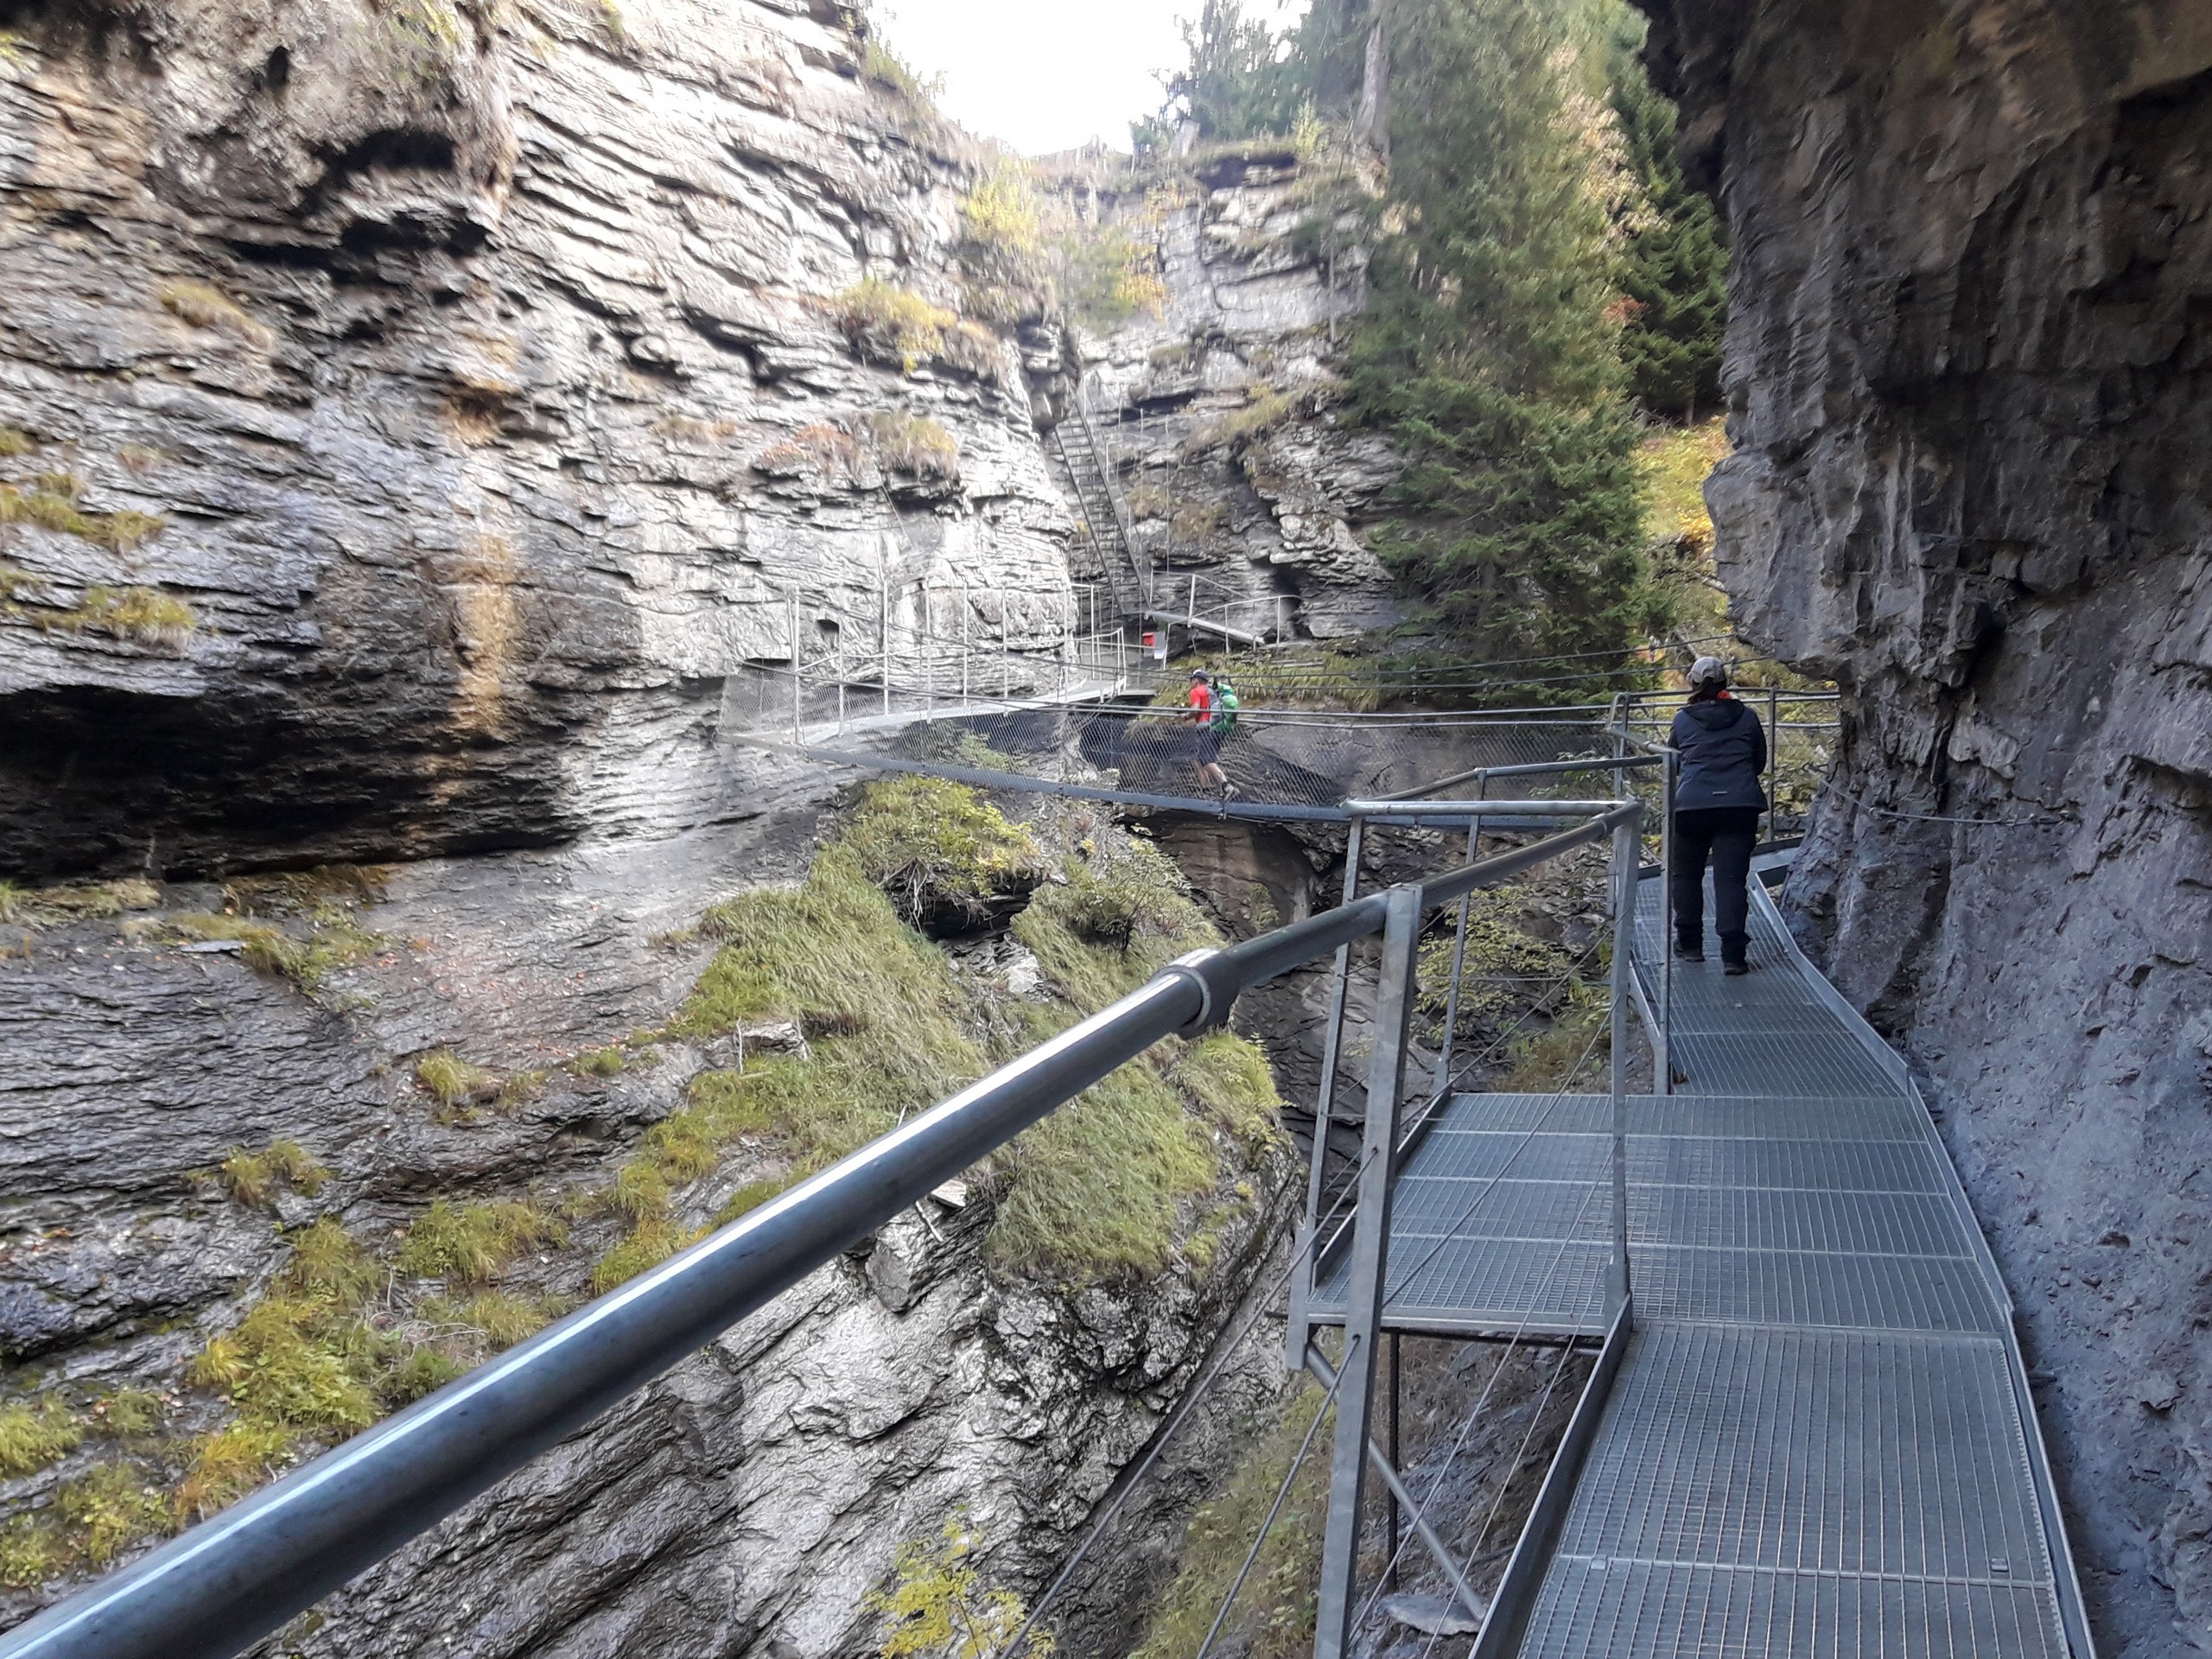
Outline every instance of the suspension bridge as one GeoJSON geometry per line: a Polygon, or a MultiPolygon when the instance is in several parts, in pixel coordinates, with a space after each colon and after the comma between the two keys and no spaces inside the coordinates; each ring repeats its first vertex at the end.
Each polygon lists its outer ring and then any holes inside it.
{"type": "MultiPolygon", "coordinates": [[[[1332,1013],[1303,1214],[1287,1262],[1192,1385],[1120,1490],[1134,1491],[1243,1344],[1283,1336],[1287,1364],[1313,1372],[1332,1411],[1306,1440],[1330,1471],[1313,1649],[1319,1659],[1381,1649],[1396,1569],[1439,1585],[1459,1614],[1419,1650],[1566,1659],[1961,1659],[2095,1653],[2003,1283],[1909,1071],[1798,951],[1763,884],[1755,889],[1751,976],[1672,960],[1664,868],[1672,758],[1649,741],[1662,715],[1647,703],[1391,722],[1261,710],[1224,760],[1245,791],[1225,802],[1191,783],[1174,724],[1061,653],[1059,677],[953,696],[935,673],[893,695],[887,627],[874,710],[859,712],[846,677],[807,680],[799,652],[757,702],[754,740],[820,760],[1179,810],[1341,822],[1348,844],[1343,904],[1256,939],[1179,959],[1140,990],[448,1387],[0,1638],[0,1659],[175,1659],[238,1653],[1158,1041],[1219,1028],[1245,991],[1334,955],[1332,1013]],[[1471,895],[1594,848],[1610,849],[1611,943],[1605,1091],[1521,1095],[1463,1091],[1470,1063],[1452,1052],[1471,895]],[[1465,1554],[1447,1541],[1444,1472],[1409,1480],[1374,1433],[1398,1370],[1381,1356],[1405,1337],[1552,1351],[1588,1371],[1518,1539],[1494,1551],[1495,1503],[1465,1554]],[[1448,867],[1426,879],[1363,892],[1369,839],[1393,825],[1446,832],[1448,867]],[[1358,978],[1373,1008],[1359,1115],[1348,1111],[1346,1013],[1358,978]],[[1442,1048],[1430,1056],[1415,1043],[1414,1011],[1449,935],[1442,1048]],[[1386,1513],[1389,1567],[1372,1570],[1386,1513]],[[1649,1088],[1630,1088],[1648,1050],[1649,1088]]],[[[1032,1611],[1042,1622],[1115,1518],[1116,1498],[1032,1611]]],[[[1787,717],[1777,696],[1777,731],[1818,746],[1834,709],[1806,699],[1787,717]]],[[[1248,1578],[1241,1573],[1213,1625],[1217,1637],[1248,1578]]]]}

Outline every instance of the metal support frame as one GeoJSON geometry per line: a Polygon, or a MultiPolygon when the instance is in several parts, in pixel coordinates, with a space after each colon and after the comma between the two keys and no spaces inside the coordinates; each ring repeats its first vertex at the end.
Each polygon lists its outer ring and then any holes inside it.
{"type": "Polygon", "coordinates": [[[1661,921],[1658,945],[1659,1008],[1654,1052],[1655,1068],[1654,1093],[1664,1096],[1673,1093],[1675,1079],[1671,1048],[1672,1017],[1675,971],[1675,904],[1673,892],[1675,803],[1680,755],[1671,748],[1664,752],[1661,812],[1660,889],[1661,921]]]}
{"type": "Polygon", "coordinates": [[[1627,1184],[1628,1009],[1630,994],[1637,880],[1640,868],[1642,808],[1632,804],[1613,830],[1612,870],[1614,938],[1611,975],[1610,1081],[1612,1149],[1613,1253],[1608,1269],[1609,1306],[1617,1316],[1628,1304],[1631,1294],[1628,1237],[1627,1184]]]}
{"type": "MultiPolygon", "coordinates": [[[[1467,1612],[1478,1621],[1484,1616],[1485,1602],[1468,1582],[1451,1548],[1436,1531],[1397,1469],[1395,1370],[1398,1349],[1397,1336],[1392,1333],[1393,1388],[1392,1446],[1388,1454],[1370,1439],[1367,1445],[1368,1462],[1386,1487],[1391,1503],[1392,1528],[1389,1537],[1390,1573],[1394,1583],[1398,1547],[1395,1519],[1402,1508],[1436,1564],[1451,1580],[1467,1612]]],[[[1306,1366],[1332,1391],[1338,1389],[1338,1373],[1316,1347],[1308,1351],[1306,1366]]]]}
{"type": "MultiPolygon", "coordinates": [[[[1444,1029],[1431,1096],[1432,1104],[1450,1092],[1457,1020],[1460,1005],[1466,944],[1472,898],[1471,892],[1461,898],[1456,916],[1454,940],[1444,1029]]],[[[1478,860],[1482,820],[1478,812],[1469,820],[1467,843],[1467,862],[1478,860]]],[[[1488,774],[1478,772],[1474,779],[1478,801],[1487,793],[1488,774]]]]}
{"type": "Polygon", "coordinates": [[[1315,1659],[1341,1659],[1349,1650],[1354,1615],[1358,1538],[1371,1432],[1374,1382],[1388,1264],[1398,1116],[1408,1055],[1422,912],[1422,888],[1406,883],[1388,893],[1357,1198],[1329,1502],[1324,1539],[1316,1630],[1315,1659]]]}
{"type": "MultiPolygon", "coordinates": [[[[1306,1313],[1318,1272],[1319,1230],[1324,1191],[1328,1135],[1332,1124],[1334,1099],[1352,948],[1349,941],[1336,952],[1330,1012],[1316,1102],[1313,1138],[1306,1206],[1294,1242],[1294,1263],[1287,1313],[1286,1369],[1303,1367],[1313,1330],[1306,1313]]],[[[1342,903],[1349,905],[1357,897],[1365,826],[1364,819],[1355,815],[1349,824],[1342,903]]]]}

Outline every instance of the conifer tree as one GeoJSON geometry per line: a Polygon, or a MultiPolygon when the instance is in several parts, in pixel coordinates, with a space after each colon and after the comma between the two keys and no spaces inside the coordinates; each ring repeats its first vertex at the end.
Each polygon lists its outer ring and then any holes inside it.
{"type": "Polygon", "coordinates": [[[1356,416],[1389,433],[1410,459],[1376,544],[1462,645],[1497,657],[1630,649],[1657,618],[1642,550],[1636,424],[1625,396],[1608,219],[1595,187],[1599,124],[1578,71],[1580,41],[1572,24],[1588,12],[1571,0],[1394,0],[1390,20],[1392,181],[1371,270],[1372,299],[1352,347],[1351,405],[1356,416]]]}
{"type": "Polygon", "coordinates": [[[1616,34],[1611,101],[1621,128],[1630,185],[1620,226],[1623,240],[1621,285],[1628,304],[1621,351],[1636,399],[1651,414],[1694,421],[1701,412],[1717,412],[1720,398],[1719,374],[1726,307],[1726,252],[1717,211],[1710,199],[1688,187],[1675,153],[1676,118],[1673,105],[1651,84],[1637,54],[1643,30],[1632,26],[1616,34]]]}

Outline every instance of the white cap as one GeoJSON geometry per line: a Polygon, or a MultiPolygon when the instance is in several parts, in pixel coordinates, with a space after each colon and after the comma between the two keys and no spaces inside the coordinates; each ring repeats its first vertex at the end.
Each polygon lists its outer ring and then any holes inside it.
{"type": "Polygon", "coordinates": [[[1689,679],[1693,685],[1716,683],[1725,686],[1730,683],[1729,666],[1718,657],[1708,655],[1696,659],[1689,671],[1689,679]]]}

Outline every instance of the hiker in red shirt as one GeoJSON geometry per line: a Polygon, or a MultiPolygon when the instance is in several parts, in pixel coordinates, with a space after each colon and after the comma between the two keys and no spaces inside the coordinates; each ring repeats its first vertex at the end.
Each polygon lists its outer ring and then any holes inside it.
{"type": "Polygon", "coordinates": [[[1221,738],[1214,721],[1214,696],[1211,675],[1205,669],[1193,669],[1188,699],[1188,719],[1193,727],[1191,753],[1198,780],[1227,796],[1232,790],[1226,775],[1218,764],[1221,738]]]}

